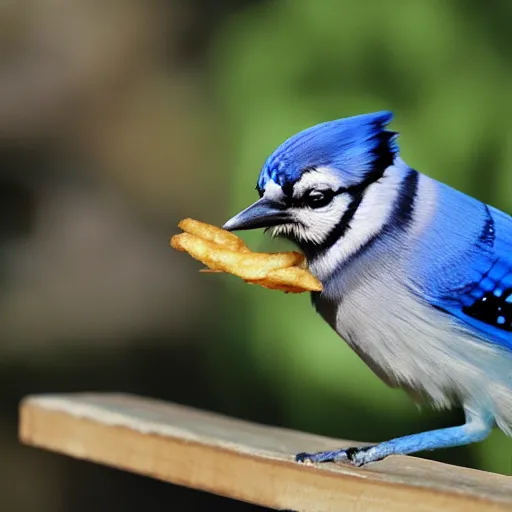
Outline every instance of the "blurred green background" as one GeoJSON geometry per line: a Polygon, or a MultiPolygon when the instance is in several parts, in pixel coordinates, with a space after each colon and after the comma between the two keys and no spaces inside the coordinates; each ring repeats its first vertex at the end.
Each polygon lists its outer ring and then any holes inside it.
{"type": "MultiPolygon", "coordinates": [[[[129,392],[179,402],[255,421],[355,440],[374,441],[462,422],[462,413],[421,410],[401,392],[387,388],[315,314],[306,295],[291,296],[247,286],[231,276],[199,275],[197,262],[167,247],[179,219],[189,216],[219,225],[257,197],[254,188],[258,172],[269,152],[294,132],[321,121],[382,109],[392,109],[404,159],[415,168],[512,213],[512,104],[508,96],[512,82],[511,3],[507,1],[446,0],[362,0],[188,0],[10,0],[0,4],[0,237],[0,370],[0,507],[7,511],[217,510],[257,510],[251,506],[19,446],[16,437],[17,405],[25,394],[95,390],[129,392]]],[[[512,475],[512,441],[496,430],[488,440],[475,446],[424,454],[437,460],[512,475]]],[[[256,232],[243,235],[253,249],[274,250],[285,246],[256,232]]]]}

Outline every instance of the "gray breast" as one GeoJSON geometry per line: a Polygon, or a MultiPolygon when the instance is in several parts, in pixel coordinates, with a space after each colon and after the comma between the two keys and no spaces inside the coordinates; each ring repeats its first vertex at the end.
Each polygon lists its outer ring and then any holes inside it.
{"type": "Polygon", "coordinates": [[[339,317],[339,312],[341,301],[330,299],[326,296],[318,293],[312,294],[312,301],[315,308],[321,316],[333,329],[354,351],[377,376],[390,387],[398,387],[398,382],[385,372],[379,363],[373,359],[373,357],[362,349],[364,345],[364,340],[359,340],[357,329],[350,328],[344,324],[343,319],[339,317]]]}

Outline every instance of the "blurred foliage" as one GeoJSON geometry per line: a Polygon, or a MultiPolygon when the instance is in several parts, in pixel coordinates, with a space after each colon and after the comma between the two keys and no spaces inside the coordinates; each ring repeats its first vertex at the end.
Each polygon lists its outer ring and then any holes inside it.
{"type": "MultiPolygon", "coordinates": [[[[308,126],[325,120],[383,109],[391,109],[396,117],[391,127],[399,132],[403,158],[413,167],[507,211],[512,211],[512,130],[509,94],[512,79],[508,25],[499,21],[510,18],[512,3],[491,1],[492,9],[475,2],[423,0],[390,2],[337,0],[279,0],[255,5],[234,16],[223,26],[211,56],[216,91],[224,108],[222,122],[233,145],[232,160],[226,163],[231,171],[231,212],[235,212],[255,200],[254,187],[259,169],[270,152],[288,136],[308,126]]],[[[293,297],[247,287],[238,292],[249,305],[249,332],[253,363],[278,397],[285,424],[343,437],[381,439],[435,425],[440,416],[420,414],[404,394],[385,387],[311,309],[307,296],[293,297]]],[[[497,431],[488,442],[444,454],[435,452],[430,456],[511,475],[512,442],[497,431]]],[[[280,242],[262,242],[261,231],[244,237],[255,246],[275,249],[280,242]]]]}

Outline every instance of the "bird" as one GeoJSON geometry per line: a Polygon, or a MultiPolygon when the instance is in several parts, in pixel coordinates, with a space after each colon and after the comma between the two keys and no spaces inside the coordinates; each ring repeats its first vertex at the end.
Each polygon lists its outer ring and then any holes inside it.
{"type": "Polygon", "coordinates": [[[345,462],[360,466],[381,460],[391,455],[402,455],[472,444],[484,440],[496,425],[508,436],[512,435],[512,218],[504,212],[410,167],[400,156],[398,133],[387,128],[393,118],[392,111],[384,110],[324,122],[302,130],[281,143],[266,160],[260,172],[256,187],[259,199],[226,222],[222,228],[231,231],[263,228],[271,235],[291,240],[304,254],[310,272],[322,282],[322,291],[311,293],[312,305],[323,319],[387,385],[404,389],[414,401],[426,401],[438,408],[461,407],[466,421],[461,425],[411,434],[363,447],[334,448],[330,451],[295,454],[297,462],[345,462]]]}

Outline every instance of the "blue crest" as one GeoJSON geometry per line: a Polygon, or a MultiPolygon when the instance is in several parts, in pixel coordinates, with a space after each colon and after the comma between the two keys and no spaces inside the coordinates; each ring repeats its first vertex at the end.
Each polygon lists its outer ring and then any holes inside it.
{"type": "Polygon", "coordinates": [[[385,129],[386,125],[392,120],[393,114],[387,110],[322,123],[304,130],[292,136],[279,146],[268,158],[259,176],[258,189],[264,189],[268,180],[272,180],[281,186],[294,183],[299,179],[304,171],[313,167],[327,166],[335,168],[345,174],[347,185],[359,183],[376,167],[383,169],[391,164],[398,153],[398,146],[396,142],[396,133],[385,129]]]}

